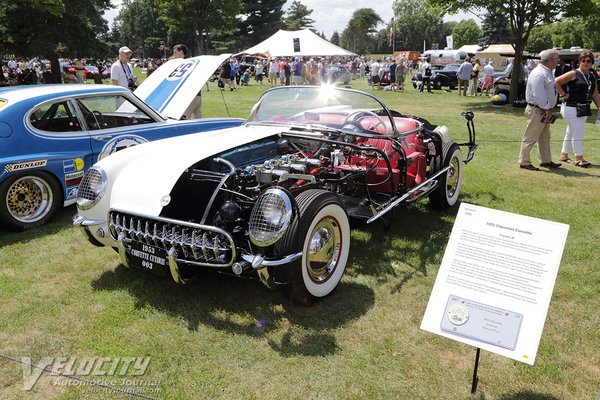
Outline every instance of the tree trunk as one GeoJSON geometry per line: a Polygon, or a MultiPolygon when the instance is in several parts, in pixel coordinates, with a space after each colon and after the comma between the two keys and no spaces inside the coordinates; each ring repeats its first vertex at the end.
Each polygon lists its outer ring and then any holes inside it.
{"type": "Polygon", "coordinates": [[[518,97],[519,82],[521,73],[521,64],[524,48],[525,43],[521,37],[517,37],[515,43],[515,56],[513,62],[513,67],[510,88],[509,99],[509,103],[512,104],[518,97]]]}
{"type": "Polygon", "coordinates": [[[50,63],[52,82],[47,82],[50,83],[62,83],[62,74],[61,67],[57,54],[53,54],[48,57],[48,59],[50,63]]]}

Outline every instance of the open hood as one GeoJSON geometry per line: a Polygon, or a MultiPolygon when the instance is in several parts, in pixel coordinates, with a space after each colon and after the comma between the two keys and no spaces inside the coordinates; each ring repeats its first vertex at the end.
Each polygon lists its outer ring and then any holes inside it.
{"type": "Polygon", "coordinates": [[[204,85],[225,60],[231,56],[229,54],[211,56],[207,55],[183,59],[172,59],[162,65],[148,77],[134,92],[136,96],[144,101],[165,117],[176,119],[180,119],[187,108],[198,94],[204,85]]]}

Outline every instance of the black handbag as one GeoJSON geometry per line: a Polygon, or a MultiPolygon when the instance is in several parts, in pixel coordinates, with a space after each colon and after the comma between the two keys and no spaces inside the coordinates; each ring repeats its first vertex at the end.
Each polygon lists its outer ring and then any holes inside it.
{"type": "Polygon", "coordinates": [[[576,116],[579,117],[587,116],[591,116],[591,109],[590,104],[586,103],[577,103],[576,106],[576,116]]]}

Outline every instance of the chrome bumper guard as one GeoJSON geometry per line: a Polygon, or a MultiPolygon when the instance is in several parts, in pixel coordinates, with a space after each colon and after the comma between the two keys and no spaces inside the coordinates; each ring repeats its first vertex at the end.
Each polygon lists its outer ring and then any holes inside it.
{"type": "MultiPolygon", "coordinates": [[[[73,218],[73,225],[77,227],[80,231],[88,240],[92,244],[99,247],[105,246],[97,240],[91,233],[91,229],[96,226],[99,226],[105,223],[105,221],[97,220],[89,220],[82,216],[76,215],[73,218]]],[[[97,232],[100,236],[104,236],[105,232],[101,227],[97,232]]]]}

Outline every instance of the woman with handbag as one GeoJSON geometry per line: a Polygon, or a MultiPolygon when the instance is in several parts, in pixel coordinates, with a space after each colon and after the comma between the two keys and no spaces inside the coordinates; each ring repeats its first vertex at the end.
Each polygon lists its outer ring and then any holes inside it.
{"type": "Polygon", "coordinates": [[[598,92],[598,87],[595,74],[591,72],[594,62],[594,54],[586,51],[581,53],[579,57],[579,68],[568,72],[560,76],[555,79],[558,94],[564,98],[561,107],[561,114],[567,123],[567,127],[563,143],[560,160],[580,167],[587,168],[591,166],[591,163],[585,160],[583,154],[583,144],[585,132],[585,124],[588,116],[591,116],[591,111],[590,104],[593,101],[598,109],[598,114],[600,117],[600,96],[598,92]],[[569,153],[572,148],[576,159],[574,160],[569,159],[569,153]]]}

